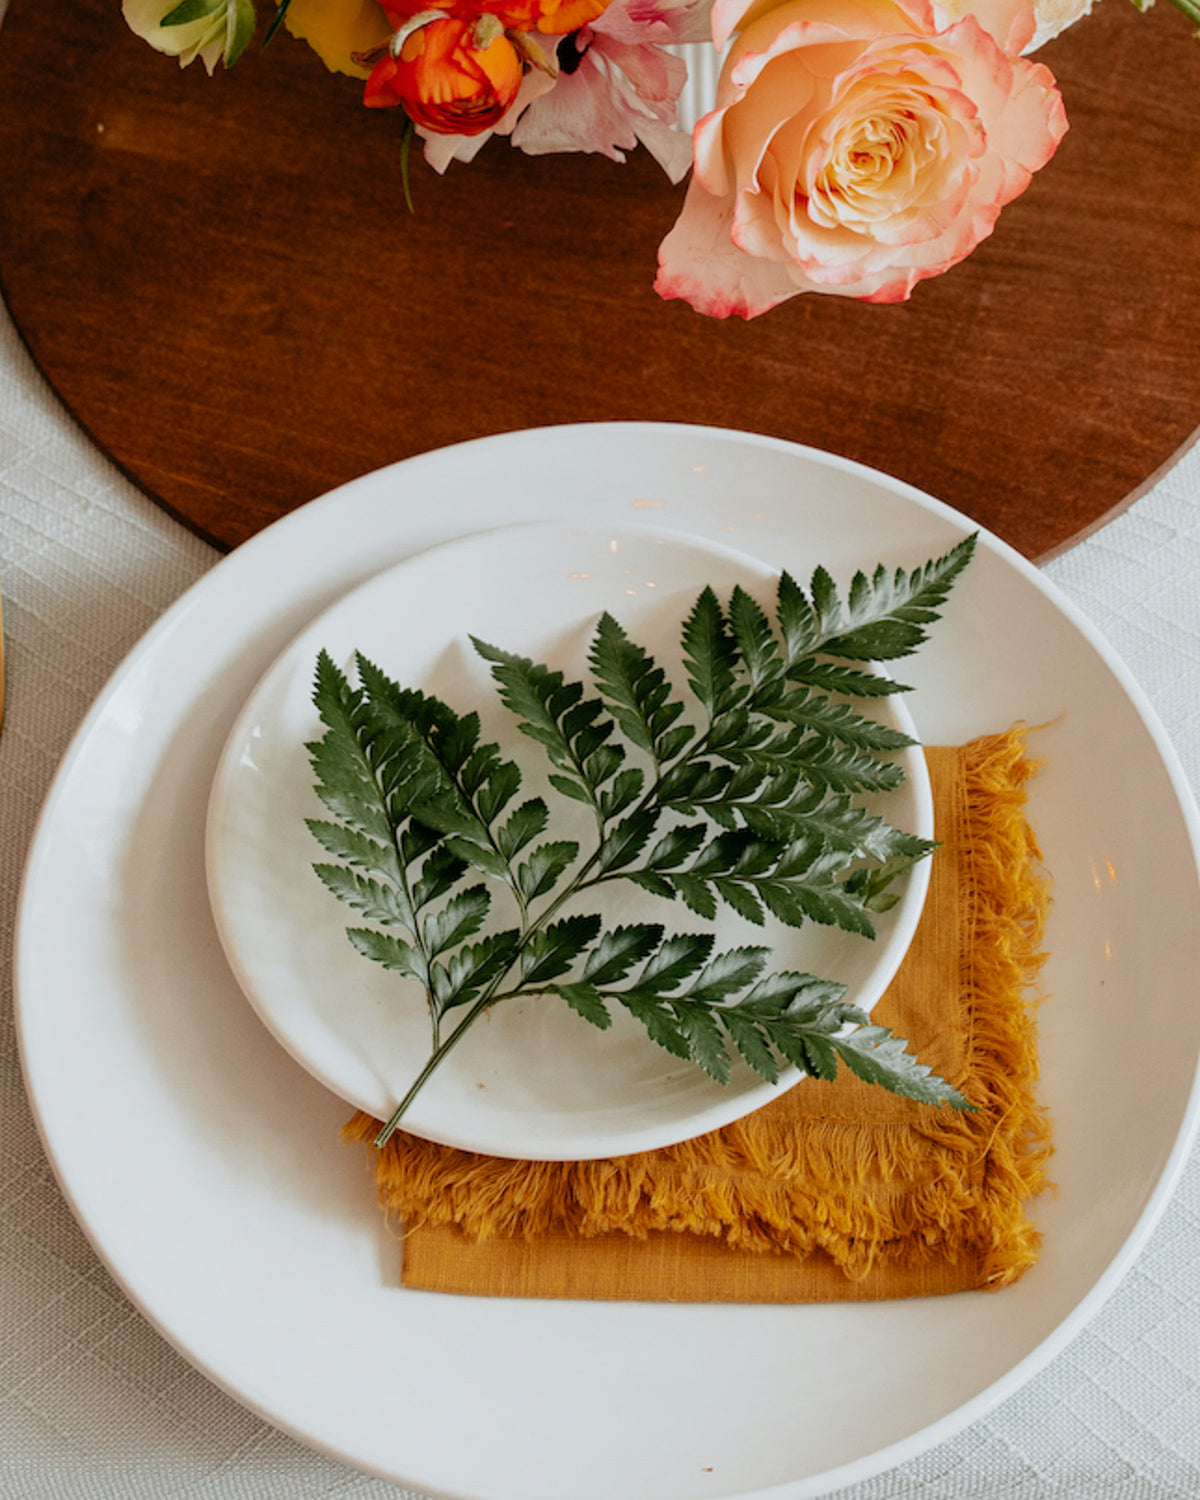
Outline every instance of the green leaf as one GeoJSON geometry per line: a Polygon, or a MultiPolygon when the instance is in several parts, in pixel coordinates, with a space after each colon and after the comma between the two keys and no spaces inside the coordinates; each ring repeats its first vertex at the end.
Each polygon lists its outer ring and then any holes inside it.
{"type": "Polygon", "coordinates": [[[508,866],[503,856],[487,844],[464,837],[448,836],[445,841],[447,850],[479,872],[497,879],[506,879],[509,874],[508,866]]]}
{"type": "Polygon", "coordinates": [[[394,845],[370,838],[343,824],[314,819],[306,819],[306,825],[313,836],[329,854],[335,858],[399,885],[403,878],[394,845]]]}
{"type": "Polygon", "coordinates": [[[650,958],[637,978],[637,987],[642,990],[664,993],[677,988],[699,970],[707,962],[715,940],[711,933],[669,935],[656,952],[650,958]]]}
{"type": "Polygon", "coordinates": [[[689,812],[701,804],[712,805],[724,797],[730,784],[732,773],[729,768],[704,759],[676,762],[664,773],[658,784],[657,799],[663,806],[689,812]]]}
{"type": "Polygon", "coordinates": [[[540,798],[533,798],[521,804],[496,831],[496,842],[501,853],[507,858],[511,859],[544,831],[549,821],[549,812],[545,802],[540,798]]]}
{"type": "Polygon", "coordinates": [[[904,770],[895,763],[878,759],[871,753],[821,736],[789,729],[756,748],[736,752],[736,762],[741,766],[756,768],[767,774],[782,772],[803,775],[810,784],[837,791],[856,793],[873,793],[893,790],[904,781],[904,770]]]}
{"type": "Polygon", "coordinates": [[[795,661],[811,652],[817,636],[815,614],[804,592],[785,569],[780,578],[777,590],[777,621],[783,640],[785,654],[789,661],[795,661]]]}
{"type": "Polygon", "coordinates": [[[435,998],[442,1010],[470,1003],[491,983],[503,976],[517,957],[520,935],[514,928],[489,935],[475,944],[462,944],[444,964],[436,963],[430,967],[435,998]]]}
{"type": "Polygon", "coordinates": [[[585,697],[583,685],[565,681],[562,673],[472,637],[476,651],[491,664],[492,674],[500,689],[503,703],[520,719],[519,728],[545,748],[554,767],[566,775],[551,776],[551,784],[568,796],[599,808],[598,789],[614,776],[624,760],[624,748],[611,742],[616,724],[605,715],[602,699],[585,697]]]}
{"type": "Polygon", "coordinates": [[[870,751],[895,751],[913,745],[914,741],[904,732],[860,715],[847,704],[836,702],[824,695],[814,693],[806,687],[786,695],[764,710],[772,719],[784,721],[808,732],[824,735],[839,743],[870,751]]]}
{"type": "Polygon", "coordinates": [[[724,999],[753,982],[760,976],[768,958],[770,950],[764,947],[740,947],[717,955],[704,968],[688,991],[688,999],[710,1003],[724,999]]]}
{"type": "Polygon", "coordinates": [[[622,762],[624,752],[607,743],[614,730],[613,720],[602,717],[603,705],[599,699],[584,699],[566,712],[562,718],[562,729],[568,743],[572,760],[578,767],[587,785],[594,788],[610,777],[622,762]]]}
{"type": "Polygon", "coordinates": [[[418,910],[445,895],[469,869],[468,862],[456,856],[445,845],[433,848],[421,869],[420,877],[412,887],[412,905],[418,910]]]}
{"type": "Polygon", "coordinates": [[[735,880],[717,877],[713,882],[713,887],[717,896],[740,915],[759,927],[765,923],[764,907],[752,888],[735,880]]]}
{"type": "Polygon", "coordinates": [[[423,984],[428,976],[427,966],[416,949],[410,944],[390,934],[383,934],[371,929],[347,929],[347,936],[358,952],[387,969],[423,984]]]}
{"type": "Polygon", "coordinates": [[[720,833],[701,849],[688,870],[689,875],[708,878],[735,872],[746,876],[764,873],[776,863],[780,853],[779,849],[755,837],[748,829],[720,833]]]}
{"type": "Polygon", "coordinates": [[[656,997],[647,996],[639,991],[619,992],[617,997],[629,1012],[637,1018],[645,1028],[650,1039],[673,1055],[688,1060],[692,1058],[691,1047],[688,1036],[670,1007],[665,1005],[656,997]]]}
{"type": "Polygon", "coordinates": [[[491,898],[486,887],[477,885],[455,896],[441,909],[427,917],[423,925],[423,939],[427,953],[434,956],[474,935],[480,928],[488,913],[491,898]]]}
{"type": "Polygon", "coordinates": [[[670,884],[677,895],[681,897],[687,906],[700,917],[710,921],[716,918],[717,902],[710,884],[685,872],[681,872],[670,876],[670,884]]]}
{"type": "Polygon", "coordinates": [[[565,918],[533,933],[521,956],[521,976],[526,989],[544,985],[566,973],[598,935],[602,925],[600,917],[595,915],[579,915],[565,918]]]}
{"type": "Polygon", "coordinates": [[[735,684],[735,668],[737,649],[716,594],[711,588],[705,588],[697,600],[684,625],[682,638],[689,681],[693,691],[710,718],[731,707],[735,684]]]}
{"type": "Polygon", "coordinates": [[[533,850],[528,860],[517,868],[517,885],[526,902],[530,902],[553,889],[562,874],[576,858],[579,852],[579,844],[573,841],[557,841],[542,844],[533,850]]]}
{"type": "MultiPolygon", "coordinates": [[[[327,809],[353,831],[380,843],[391,843],[394,827],[370,762],[360,745],[358,735],[363,732],[365,716],[357,694],[346,687],[344,692],[333,688],[317,697],[318,708],[328,729],[322,740],[309,745],[310,760],[317,779],[315,790],[327,809]]],[[[329,661],[329,672],[337,672],[329,661]]]]}
{"type": "Polygon", "coordinates": [[[881,563],[869,579],[865,573],[857,573],[851,584],[848,607],[841,607],[831,579],[822,569],[814,576],[812,588],[821,622],[821,650],[827,655],[858,660],[890,660],[910,654],[927,639],[927,626],[934,621],[954,582],[974,554],[978,533],[970,535],[944,555],[909,573],[897,568],[891,575],[881,563]]]}
{"type": "Polygon", "coordinates": [[[772,972],[755,983],[739,1003],[739,1009],[767,1020],[786,1014],[789,1024],[820,1023],[836,1013],[835,1028],[848,1022],[865,1023],[867,1015],[843,1001],[848,988],[842,983],[821,979],[808,973],[772,972]]]}
{"type": "Polygon", "coordinates": [[[611,786],[601,793],[599,804],[601,814],[604,820],[608,821],[626,811],[636,802],[645,783],[645,773],[638,768],[632,767],[623,770],[616,776],[611,786]]]}
{"type": "Polygon", "coordinates": [[[571,1008],[584,1019],[601,1030],[608,1030],[612,1024],[612,1018],[600,993],[594,985],[584,982],[555,985],[549,989],[564,999],[571,1008]]]}
{"type": "Polygon", "coordinates": [[[405,816],[418,818],[440,833],[466,840],[474,849],[464,857],[485,873],[504,879],[507,873],[506,859],[491,837],[489,826],[520,788],[520,769],[514,762],[502,760],[495,744],[479,745],[480,722],[477,713],[458,714],[436,698],[401,688],[360,653],[355,660],[364,691],[380,727],[375,744],[381,744],[388,731],[396,737],[395,752],[387,752],[393,790],[391,812],[398,822],[405,816]]]}
{"type": "Polygon", "coordinates": [[[660,945],[664,931],[660,924],[633,924],[618,927],[602,935],[599,941],[589,954],[583,972],[583,979],[597,986],[610,985],[624,978],[634,965],[648,958],[660,945]]]}
{"type": "Polygon", "coordinates": [[[913,691],[911,687],[892,678],[830,662],[823,662],[814,657],[806,657],[791,665],[786,674],[789,681],[794,681],[831,693],[840,693],[851,697],[874,698],[913,691]]]}
{"type": "Polygon", "coordinates": [[[770,1083],[777,1083],[779,1075],[779,1068],[769,1042],[760,1025],[742,1015],[735,1008],[721,1013],[721,1020],[743,1060],[757,1073],[770,1083]]]}
{"type": "Polygon", "coordinates": [[[919,1102],[937,1105],[948,1103],[959,1109],[974,1108],[965,1097],[907,1050],[907,1043],[882,1026],[868,1025],[842,1036],[829,1038],[829,1045],[852,1072],[866,1082],[881,1085],[891,1092],[919,1102]]]}
{"type": "Polygon", "coordinates": [[[413,916],[411,906],[403,892],[392,886],[358,874],[340,865],[313,864],[313,870],[330,891],[342,901],[368,918],[383,925],[397,925],[412,928],[413,916]]]}
{"type": "Polygon", "coordinates": [[[486,757],[478,751],[463,773],[463,786],[469,792],[478,786],[475,804],[482,822],[490,825],[507,806],[520,787],[521,773],[514,762],[501,761],[496,757],[486,757]],[[486,776],[482,773],[486,766],[486,776]]]}
{"type": "Polygon", "coordinates": [[[965,1107],[966,1100],[845,999],[845,987],[833,978],[771,970],[766,945],[716,951],[712,926],[720,901],[750,922],[831,923],[870,939],[872,915],[895,901],[895,878],[931,850],[927,842],[891,825],[875,804],[904,779],[892,756],[911,742],[900,731],[849,705],[907,689],[859,663],[906,654],[923,641],[975,545],[970,539],[912,572],[880,567],[855,574],[843,596],[827,570],[814,569],[808,596],[786,572],[779,578],[773,617],[742,587],[732,589],[727,605],[706,587],[681,625],[690,701],[675,694],[662,669],[610,614],[600,617],[590,645],[591,687],[530,658],[475,640],[504,704],[550,764],[541,768],[554,795],[521,799],[522,766],[482,740],[481,717],[396,683],[359,654],[356,687],[324,651],[318,656],[312,694],[324,731],[309,748],[317,795],[330,814],[307,825],[330,859],[316,873],[342,902],[377,925],[347,931],[359,953],[424,986],[434,1026],[431,1058],[376,1139],[386,1141],[413,1095],[462,1031],[495,1004],[518,995],[553,992],[597,1028],[610,1026],[615,1003],[639,1020],[651,1040],[725,1083],[737,1057],[763,1077],[775,1080],[784,1062],[824,1079],[842,1067],[916,1099],[965,1107]],[[585,889],[615,879],[691,908],[708,930],[667,935],[659,922],[632,922],[604,933],[599,915],[560,915],[585,889]],[[496,896],[516,909],[517,925],[473,941],[492,910],[489,886],[464,883],[479,872],[503,883],[496,896]],[[596,826],[591,841],[556,836],[553,814],[569,801],[588,806],[596,826]],[[458,1008],[457,1030],[442,1035],[441,1018],[458,1008]]]}
{"type": "Polygon", "coordinates": [[[677,825],[669,830],[652,848],[646,856],[646,868],[655,871],[666,871],[676,868],[696,853],[704,841],[706,828],[703,823],[677,825]]]}
{"type": "Polygon", "coordinates": [[[764,611],[747,591],[739,585],[733,589],[729,610],[729,621],[736,644],[753,686],[757,689],[783,675],[784,665],[769,621],[764,611]]]}
{"type": "Polygon", "coordinates": [[[422,784],[419,792],[404,809],[405,813],[440,834],[468,838],[487,847],[488,832],[485,824],[451,784],[440,783],[430,787],[422,784]]]}
{"type": "Polygon", "coordinates": [[[570,777],[552,774],[548,778],[549,782],[553,788],[569,798],[583,803],[589,806],[593,805],[593,799],[586,785],[570,777]]]}
{"type": "Polygon", "coordinates": [[[693,732],[685,726],[672,727],[683,711],[682,702],[672,701],[670,686],[663,671],[641,647],[630,640],[616,620],[606,611],[598,623],[589,659],[595,679],[605,702],[617,723],[633,745],[658,760],[679,751],[693,732]]]}
{"type": "Polygon", "coordinates": [[[163,27],[174,27],[188,24],[211,16],[226,6],[228,0],[180,0],[179,4],[162,17],[159,25],[163,27]]]}
{"type": "Polygon", "coordinates": [[[561,769],[576,770],[569,741],[560,722],[564,714],[580,700],[583,691],[581,685],[565,683],[563,674],[536,663],[529,658],[504,651],[472,636],[474,648],[480,656],[491,664],[492,675],[500,688],[502,701],[521,721],[520,728],[544,746],[549,752],[553,763],[561,769]]]}
{"type": "Polygon", "coordinates": [[[635,860],[645,846],[653,832],[657,821],[657,813],[645,811],[635,811],[625,817],[606,834],[598,852],[597,867],[602,874],[609,875],[626,867],[635,860]]]}
{"type": "Polygon", "coordinates": [[[232,67],[239,59],[252,39],[256,26],[257,18],[253,0],[227,0],[226,23],[226,40],[223,52],[223,63],[226,68],[232,67]]]}
{"type": "Polygon", "coordinates": [[[624,877],[640,888],[651,894],[670,900],[675,899],[677,893],[669,879],[650,870],[641,869],[626,872],[624,877]]]}
{"type": "Polygon", "coordinates": [[[674,1006],[674,1014],[680,1032],[686,1041],[690,1058],[719,1083],[727,1085],[731,1072],[730,1057],[723,1043],[721,1026],[711,1010],[701,1005],[693,1005],[683,1002],[674,1006]]]}
{"type": "Polygon", "coordinates": [[[777,919],[798,928],[806,918],[821,925],[834,926],[868,939],[875,938],[875,929],[858,898],[832,880],[819,876],[813,880],[794,878],[780,880],[765,880],[759,883],[757,889],[767,907],[777,919]]]}
{"type": "Polygon", "coordinates": [[[406,868],[434,849],[440,842],[441,836],[438,832],[416,821],[410,820],[401,828],[398,841],[401,858],[406,868]]]}

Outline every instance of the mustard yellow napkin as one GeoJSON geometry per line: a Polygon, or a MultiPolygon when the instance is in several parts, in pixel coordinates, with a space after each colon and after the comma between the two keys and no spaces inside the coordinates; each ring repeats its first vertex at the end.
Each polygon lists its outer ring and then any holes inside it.
{"type": "MultiPolygon", "coordinates": [[[[979,1107],[973,1113],[913,1104],[844,1074],[832,1084],[804,1080],[761,1110],[728,1127],[670,1148],[604,1161],[561,1163],[517,1162],[471,1154],[400,1134],[373,1158],[380,1204],[404,1228],[402,1280],[408,1287],[485,1295],[651,1300],[786,1302],[883,1299],[1008,1285],[1035,1263],[1040,1237],[1027,1215],[1029,1201],[1045,1186],[1051,1124],[1034,1091],[1037,1063],[1033,1001],[1048,895],[1037,844],[1025,816],[1025,791],[1034,769],[1020,728],[959,747],[928,749],[938,840],[927,903],[910,954],[874,1014],[979,1107]]],[[[345,1127],[348,1139],[371,1141],[379,1124],[361,1113],[345,1127]]]]}

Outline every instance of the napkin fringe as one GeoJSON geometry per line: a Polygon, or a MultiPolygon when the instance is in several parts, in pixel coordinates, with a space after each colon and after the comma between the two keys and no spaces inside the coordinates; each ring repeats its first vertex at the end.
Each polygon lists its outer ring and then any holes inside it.
{"type": "MultiPolygon", "coordinates": [[[[1036,838],[1025,818],[1025,788],[1037,765],[1025,756],[1027,732],[1020,724],[1004,734],[982,737],[964,748],[961,815],[966,819],[963,920],[961,983],[967,1018],[967,1063],[958,1085],[979,1108],[975,1113],[917,1105],[893,1126],[837,1118],[808,1121],[802,1131],[762,1110],[719,1131],[663,1150],[601,1161],[525,1162],[476,1155],[400,1133],[374,1156],[379,1202],[389,1216],[409,1227],[454,1224],[471,1241],[495,1237],[534,1239],[553,1233],[590,1237],[618,1232],[638,1238],[663,1230],[717,1237],[736,1250],[804,1256],[824,1250],[853,1282],[890,1263],[953,1262],[970,1255],[979,1267],[978,1284],[997,1289],[1018,1279],[1036,1260],[1041,1237],[1025,1217],[1025,1203],[1045,1188],[1051,1136],[1049,1116],[1036,1097],[1037,1053],[1032,990],[1043,962],[1042,942],[1049,899],[1036,838]]],[[[378,1122],[360,1112],[344,1128],[346,1140],[371,1142],[378,1122]]]]}

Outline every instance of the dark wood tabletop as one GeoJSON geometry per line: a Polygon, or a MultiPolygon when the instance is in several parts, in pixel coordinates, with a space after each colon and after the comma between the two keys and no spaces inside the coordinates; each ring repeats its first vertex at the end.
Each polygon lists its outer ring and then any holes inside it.
{"type": "Polygon", "coordinates": [[[198,64],[183,72],[126,30],[117,0],[12,0],[0,34],[0,285],[17,326],[49,382],[90,435],[148,494],[218,546],[231,547],[313,496],[386,463],[463,439],[524,427],[616,418],[695,422],[771,434],[850,456],[925,489],[1039,559],[1119,507],[1190,439],[1200,419],[1200,57],[1185,19],[1166,3],[1144,16],[1125,0],[1105,3],[1040,54],[1059,79],[1072,126],[1058,153],[969,260],[892,308],[809,295],[751,322],[709,320],[652,292],[657,248],[683,198],[642,151],[621,166],[597,156],[526,157],[498,139],[439,178],[413,153],[414,214],[402,202],[398,115],[363,109],[355,82],[328,74],[310,49],[286,36],[210,79],[198,64]]]}

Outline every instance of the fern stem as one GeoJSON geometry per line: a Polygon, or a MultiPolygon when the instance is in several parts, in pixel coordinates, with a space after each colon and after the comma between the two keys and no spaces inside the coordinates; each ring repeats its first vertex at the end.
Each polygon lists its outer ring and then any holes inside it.
{"type": "Polygon", "coordinates": [[[385,1146],[397,1129],[416,1096],[429,1078],[474,1022],[494,1001],[494,997],[489,994],[477,1001],[450,1035],[445,1040],[437,1041],[425,1063],[401,1100],[374,1139],[374,1147],[379,1148],[385,1146]]]}

